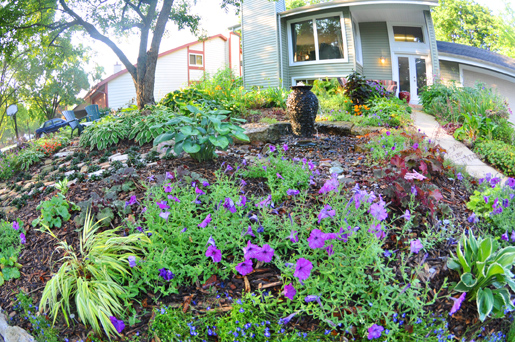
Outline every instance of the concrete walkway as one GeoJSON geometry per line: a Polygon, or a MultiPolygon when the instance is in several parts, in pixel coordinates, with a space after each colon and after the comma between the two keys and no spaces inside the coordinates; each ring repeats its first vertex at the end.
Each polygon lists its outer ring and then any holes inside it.
{"type": "Polygon", "coordinates": [[[472,176],[476,178],[482,178],[488,173],[500,178],[504,181],[508,178],[495,169],[481,161],[476,155],[462,143],[454,139],[455,138],[444,131],[434,117],[418,110],[413,110],[412,117],[415,126],[428,136],[431,142],[435,142],[447,151],[444,159],[449,159],[459,166],[465,166],[466,171],[472,176]]]}

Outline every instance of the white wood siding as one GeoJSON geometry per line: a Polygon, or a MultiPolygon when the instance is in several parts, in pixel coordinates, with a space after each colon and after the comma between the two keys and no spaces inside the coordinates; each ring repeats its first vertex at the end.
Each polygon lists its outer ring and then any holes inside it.
{"type": "Polygon", "coordinates": [[[113,80],[108,83],[108,106],[111,108],[117,109],[126,107],[130,104],[135,103],[136,97],[136,91],[131,75],[128,73],[126,73],[113,80]]]}
{"type": "Polygon", "coordinates": [[[159,58],[157,63],[155,81],[154,96],[157,103],[167,94],[173,91],[186,86],[188,82],[187,67],[188,60],[187,49],[183,49],[159,58]]]}
{"type": "MultiPolygon", "coordinates": [[[[211,75],[217,72],[220,68],[224,68],[226,65],[226,58],[228,61],[228,56],[226,56],[226,43],[223,39],[217,38],[205,42],[205,63],[204,61],[206,74],[207,73],[211,75]]],[[[192,81],[191,75],[193,74],[193,69],[190,75],[192,81]]]]}
{"type": "Polygon", "coordinates": [[[190,50],[200,51],[204,51],[204,44],[201,42],[198,43],[190,46],[190,50]]]}
{"type": "Polygon", "coordinates": [[[231,47],[230,45],[231,51],[230,50],[231,58],[231,66],[230,66],[233,71],[235,75],[241,75],[240,60],[240,37],[236,35],[231,34],[230,36],[231,42],[231,47]]]}

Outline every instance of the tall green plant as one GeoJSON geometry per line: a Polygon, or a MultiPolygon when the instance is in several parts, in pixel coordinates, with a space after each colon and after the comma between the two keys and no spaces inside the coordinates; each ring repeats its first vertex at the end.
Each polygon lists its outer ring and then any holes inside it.
{"type": "MultiPolygon", "coordinates": [[[[132,234],[128,236],[120,236],[117,229],[98,232],[100,226],[92,220],[91,216],[87,214],[80,240],[79,250],[77,251],[65,241],[60,241],[57,248],[65,255],[61,258],[62,266],[47,283],[43,291],[40,303],[40,313],[48,312],[55,323],[58,313],[62,313],[68,325],[69,317],[72,312],[71,302],[73,301],[79,318],[83,324],[91,326],[95,332],[99,333],[103,330],[107,336],[118,334],[110,320],[110,316],[120,317],[125,309],[121,298],[126,298],[127,294],[123,285],[131,275],[128,257],[140,257],[150,245],[150,240],[146,234],[132,234]]],[[[46,228],[46,232],[56,239],[57,238],[50,229],[46,228]]]]}

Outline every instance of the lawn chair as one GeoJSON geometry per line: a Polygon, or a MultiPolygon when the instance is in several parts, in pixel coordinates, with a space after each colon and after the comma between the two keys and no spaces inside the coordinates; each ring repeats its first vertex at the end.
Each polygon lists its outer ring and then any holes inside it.
{"type": "Polygon", "coordinates": [[[85,109],[88,115],[86,117],[88,122],[91,121],[91,122],[98,121],[101,119],[103,115],[100,113],[98,105],[94,104],[92,105],[86,106],[85,109]]]}
{"type": "Polygon", "coordinates": [[[74,111],[63,111],[63,114],[68,124],[71,128],[72,129],[71,134],[71,139],[73,136],[73,131],[77,128],[78,132],[79,137],[81,133],[84,128],[82,124],[80,124],[81,119],[82,120],[86,118],[84,118],[80,119],[80,120],[75,117],[74,111]]]}

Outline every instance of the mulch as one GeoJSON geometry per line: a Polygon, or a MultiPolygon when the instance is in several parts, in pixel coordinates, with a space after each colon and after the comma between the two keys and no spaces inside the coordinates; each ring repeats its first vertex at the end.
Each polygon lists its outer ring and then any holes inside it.
{"type": "MultiPolygon", "coordinates": [[[[212,297],[213,289],[237,299],[244,290],[266,289],[277,295],[282,287],[279,270],[266,266],[258,269],[246,278],[236,275],[229,279],[217,279],[215,275],[205,283],[186,284],[178,290],[178,294],[165,297],[150,293],[134,301],[134,307],[138,313],[147,313],[140,317],[141,322],[124,331],[123,340],[139,332],[143,342],[152,339],[148,335],[148,323],[153,317],[152,309],[161,305],[176,307],[198,313],[205,312],[207,307],[222,311],[230,311],[230,302],[217,301],[212,297]]],[[[41,200],[49,198],[56,192],[29,200],[27,205],[15,213],[15,217],[23,220],[28,242],[22,251],[18,262],[23,265],[21,269],[22,277],[14,281],[10,281],[0,287],[0,305],[12,319],[12,323],[30,331],[30,323],[14,311],[15,296],[20,290],[31,295],[38,303],[45,284],[60,265],[58,261],[62,255],[56,248],[56,239],[29,226],[39,214],[35,209],[41,200]]],[[[286,141],[290,147],[286,154],[288,158],[304,158],[318,162],[340,161],[345,176],[380,193],[390,186],[387,182],[375,179],[373,170],[382,167],[378,165],[371,167],[366,158],[356,147],[366,141],[367,137],[344,137],[319,135],[313,148],[296,146],[297,139],[292,136],[283,137],[280,147],[286,141]]],[[[446,259],[456,247],[455,241],[446,241],[426,254],[410,255],[407,266],[425,265],[424,270],[418,277],[439,295],[427,311],[447,317],[453,301],[444,298],[448,293],[448,289],[442,289],[445,281],[458,281],[457,276],[446,268],[446,259]]],[[[189,157],[158,161],[156,165],[136,171],[141,181],[152,175],[162,175],[177,168],[198,173],[211,182],[216,181],[214,173],[224,162],[233,165],[240,163],[243,157],[265,152],[268,148],[265,144],[237,145],[210,163],[198,163],[189,157]]],[[[441,190],[443,201],[452,208],[455,226],[460,230],[472,228],[466,219],[469,214],[465,206],[470,194],[459,181],[441,176],[432,180],[441,190]]],[[[466,331],[472,327],[479,330],[478,317],[474,303],[464,303],[461,310],[448,320],[450,331],[457,336],[468,336],[474,331],[466,331]]],[[[93,191],[102,196],[106,187],[113,186],[102,181],[75,184],[70,189],[67,198],[75,203],[89,199],[93,191]]],[[[60,321],[56,325],[61,336],[67,336],[71,341],[87,339],[89,330],[77,321],[69,328],[60,321]]],[[[73,218],[63,224],[62,228],[52,230],[62,240],[78,248],[78,234],[73,218]]],[[[321,167],[321,175],[314,178],[317,183],[311,190],[313,195],[309,201],[318,205],[317,192],[328,177],[328,167],[321,167]]],[[[248,180],[249,192],[262,197],[267,189],[264,178],[248,180]]],[[[296,328],[303,330],[312,330],[317,322],[307,318],[298,322],[296,328]]],[[[500,319],[483,324],[488,332],[503,329],[500,319]]],[[[425,227],[423,219],[412,231],[412,238],[420,236],[425,227]]],[[[125,195],[127,200],[131,194],[143,199],[144,193],[140,186],[125,195]]],[[[397,242],[390,235],[385,242],[385,248],[396,249],[397,242]]],[[[127,142],[119,146],[118,152],[122,152],[131,145],[127,142]]],[[[113,222],[113,226],[124,225],[119,217],[113,222]]],[[[148,151],[152,146],[148,144],[142,147],[141,151],[148,151]]],[[[294,204],[286,202],[281,205],[287,208],[294,204]]],[[[391,208],[400,215],[400,209],[391,208]]],[[[118,182],[123,183],[125,178],[121,177],[118,182]]],[[[394,260],[393,267],[401,260],[394,260]]],[[[347,187],[353,187],[352,181],[347,187]]]]}

